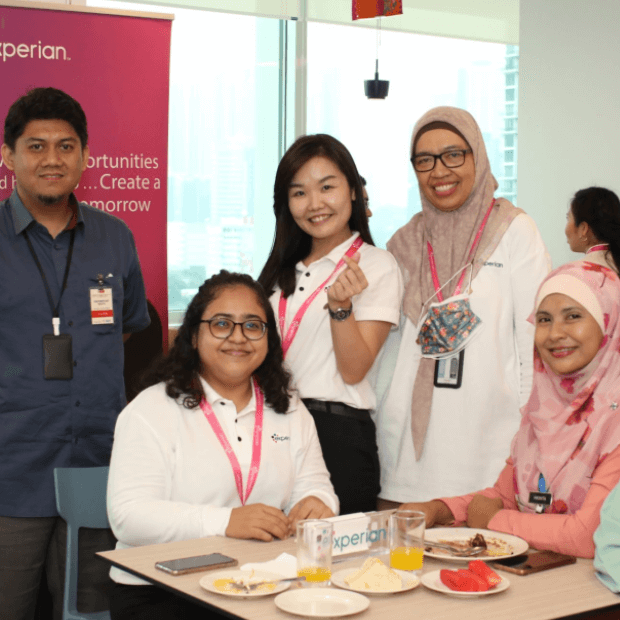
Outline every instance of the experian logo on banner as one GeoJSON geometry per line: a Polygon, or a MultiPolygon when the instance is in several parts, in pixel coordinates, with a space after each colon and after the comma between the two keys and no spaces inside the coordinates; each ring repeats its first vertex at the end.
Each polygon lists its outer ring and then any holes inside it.
{"type": "Polygon", "coordinates": [[[0,42],[0,57],[3,63],[12,58],[33,59],[58,60],[69,61],[72,59],[67,56],[67,50],[62,46],[43,45],[41,41],[31,44],[22,43],[16,44],[9,42],[0,42]]]}

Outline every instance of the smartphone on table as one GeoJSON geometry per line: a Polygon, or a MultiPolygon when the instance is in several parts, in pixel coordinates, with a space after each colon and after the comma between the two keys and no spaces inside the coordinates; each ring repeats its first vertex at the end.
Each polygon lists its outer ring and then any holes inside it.
{"type": "Polygon", "coordinates": [[[526,575],[562,566],[576,563],[576,557],[551,551],[533,551],[528,553],[490,562],[489,564],[498,569],[520,575],[526,575]]]}
{"type": "Polygon", "coordinates": [[[158,562],[155,564],[155,568],[176,576],[195,572],[236,566],[239,562],[235,559],[220,553],[213,553],[211,554],[177,559],[158,562]]]}

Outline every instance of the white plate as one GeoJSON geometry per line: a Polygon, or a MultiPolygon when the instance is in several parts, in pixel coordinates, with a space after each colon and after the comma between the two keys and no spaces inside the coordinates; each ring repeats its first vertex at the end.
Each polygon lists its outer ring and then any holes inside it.
{"type": "Polygon", "coordinates": [[[368,598],[358,593],[329,588],[317,588],[309,587],[289,591],[277,596],[274,601],[277,607],[283,611],[293,614],[309,617],[340,617],[355,614],[363,611],[368,608],[370,602],[368,598]]]}
{"type": "Polygon", "coordinates": [[[446,541],[449,545],[451,541],[466,542],[470,540],[478,533],[482,534],[487,541],[494,540],[509,547],[510,552],[502,555],[480,555],[468,557],[459,557],[451,555],[448,551],[424,552],[426,556],[438,559],[456,562],[468,562],[474,559],[481,559],[485,561],[492,561],[526,553],[529,547],[526,541],[516,536],[484,529],[458,528],[447,527],[449,528],[433,528],[426,530],[425,537],[425,542],[428,544],[433,542],[446,541]]]}
{"type": "Polygon", "coordinates": [[[271,580],[275,581],[282,579],[282,575],[264,571],[240,570],[223,570],[206,574],[200,579],[199,583],[201,587],[210,592],[239,598],[258,597],[266,596],[282,592],[290,587],[290,581],[277,583],[273,589],[263,588],[249,591],[237,590],[223,591],[216,586],[217,580],[230,580],[239,581],[243,578],[251,577],[253,581],[271,580]]]}
{"type": "Polygon", "coordinates": [[[435,591],[458,597],[473,597],[484,596],[498,593],[507,589],[510,585],[509,580],[505,577],[501,576],[502,580],[497,586],[486,591],[466,592],[452,590],[442,583],[440,579],[440,570],[435,570],[422,575],[421,580],[422,584],[428,588],[435,591]]]}
{"type": "Polygon", "coordinates": [[[406,571],[391,569],[402,577],[403,583],[401,590],[387,591],[377,591],[355,588],[350,586],[345,582],[345,578],[356,572],[358,569],[349,568],[347,569],[342,569],[333,574],[331,578],[332,584],[340,588],[369,595],[388,595],[413,589],[420,584],[420,580],[415,576],[410,574],[406,571]]]}

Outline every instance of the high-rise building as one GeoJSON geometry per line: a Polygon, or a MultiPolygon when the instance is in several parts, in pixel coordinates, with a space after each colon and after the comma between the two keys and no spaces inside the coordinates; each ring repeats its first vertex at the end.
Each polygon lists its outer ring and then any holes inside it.
{"type": "Polygon", "coordinates": [[[508,45],[506,49],[505,82],[505,112],[503,138],[504,162],[502,173],[499,179],[501,195],[515,204],[517,203],[517,158],[518,110],[518,87],[519,51],[518,46],[508,45]]]}

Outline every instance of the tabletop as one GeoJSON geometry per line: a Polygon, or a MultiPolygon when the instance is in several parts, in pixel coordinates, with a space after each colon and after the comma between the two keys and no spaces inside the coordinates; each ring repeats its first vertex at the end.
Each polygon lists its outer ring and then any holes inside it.
{"type": "MultiPolygon", "coordinates": [[[[370,608],[354,616],[362,620],[383,620],[388,616],[408,618],[415,609],[415,620],[454,620],[550,620],[587,612],[597,616],[607,607],[619,604],[620,599],[601,584],[595,576],[591,560],[578,559],[577,563],[525,576],[502,572],[510,581],[510,587],[503,592],[488,596],[463,599],[432,591],[421,585],[411,591],[381,596],[370,594],[370,608]]],[[[204,572],[177,576],[172,576],[154,568],[155,562],[218,552],[238,559],[240,566],[248,562],[259,562],[273,559],[284,552],[295,555],[295,544],[293,539],[268,543],[215,536],[206,538],[102,552],[98,554],[111,563],[159,586],[211,608],[226,612],[230,617],[248,620],[291,619],[295,617],[278,609],[274,603],[274,596],[238,600],[240,599],[204,591],[198,583],[204,572]]],[[[424,572],[445,568],[463,568],[463,564],[458,564],[425,557],[424,572]]],[[[334,565],[334,571],[347,567],[358,568],[363,560],[357,559],[334,565]]]]}

